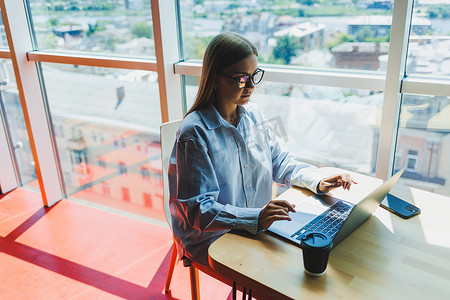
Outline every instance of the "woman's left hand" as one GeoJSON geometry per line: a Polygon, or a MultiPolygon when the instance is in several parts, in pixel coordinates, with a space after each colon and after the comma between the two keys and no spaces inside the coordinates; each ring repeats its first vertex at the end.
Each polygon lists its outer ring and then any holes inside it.
{"type": "Polygon", "coordinates": [[[344,190],[349,190],[352,184],[352,183],[357,184],[358,183],[352,180],[350,175],[346,173],[343,173],[341,174],[332,175],[321,180],[318,186],[318,192],[323,193],[327,193],[332,190],[334,189],[342,186],[344,190]]]}

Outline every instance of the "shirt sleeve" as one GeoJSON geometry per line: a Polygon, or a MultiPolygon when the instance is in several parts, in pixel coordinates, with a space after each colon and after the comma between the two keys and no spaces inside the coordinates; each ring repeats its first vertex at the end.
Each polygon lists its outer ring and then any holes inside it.
{"type": "Polygon", "coordinates": [[[217,201],[220,191],[220,187],[209,155],[207,146],[197,140],[190,139],[186,141],[178,141],[176,154],[177,166],[177,202],[184,216],[179,216],[185,218],[192,228],[202,231],[210,231],[228,229],[236,229],[245,230],[253,234],[257,233],[259,215],[261,208],[248,208],[238,207],[228,204],[222,204],[217,201]]]}
{"type": "Polygon", "coordinates": [[[325,176],[318,171],[318,168],[310,164],[296,160],[294,156],[282,145],[278,141],[277,135],[270,123],[266,121],[267,129],[266,127],[269,143],[269,147],[271,152],[273,175],[273,180],[278,183],[290,186],[296,186],[309,189],[315,193],[318,193],[317,187],[319,183],[325,176]]]}

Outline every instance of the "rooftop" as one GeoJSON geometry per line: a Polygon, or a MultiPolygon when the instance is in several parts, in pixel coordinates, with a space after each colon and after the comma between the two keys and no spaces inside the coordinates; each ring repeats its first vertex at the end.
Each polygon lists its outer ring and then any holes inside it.
{"type": "Polygon", "coordinates": [[[318,24],[310,22],[304,22],[275,32],[274,35],[275,37],[287,35],[297,37],[302,37],[325,29],[326,25],[322,24],[318,24]]]}
{"type": "Polygon", "coordinates": [[[389,43],[385,42],[380,43],[372,42],[350,42],[348,43],[344,43],[332,48],[331,52],[365,52],[370,53],[379,52],[388,53],[389,45],[389,43]]]}
{"type": "MultiPolygon", "coordinates": [[[[390,26],[392,22],[392,16],[374,15],[366,15],[362,16],[358,16],[350,18],[349,19],[348,25],[386,25],[390,26]]],[[[431,21],[428,19],[423,17],[413,16],[412,21],[412,25],[422,25],[431,26],[431,21]]]]}

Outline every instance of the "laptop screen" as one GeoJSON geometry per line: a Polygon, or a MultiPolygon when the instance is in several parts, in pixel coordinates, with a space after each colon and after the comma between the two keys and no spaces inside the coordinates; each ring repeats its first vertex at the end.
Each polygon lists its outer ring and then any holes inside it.
{"type": "Polygon", "coordinates": [[[406,167],[404,167],[388,180],[372,192],[354,207],[350,214],[335,237],[333,241],[334,246],[336,245],[352,232],[358,227],[372,215],[400,177],[404,171],[406,167]]]}

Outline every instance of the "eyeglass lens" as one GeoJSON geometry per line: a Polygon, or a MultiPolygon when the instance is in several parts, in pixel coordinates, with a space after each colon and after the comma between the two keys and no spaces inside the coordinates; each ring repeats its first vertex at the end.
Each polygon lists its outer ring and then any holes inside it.
{"type": "Polygon", "coordinates": [[[246,75],[241,76],[237,78],[237,82],[238,86],[240,89],[244,88],[248,81],[251,79],[252,81],[255,85],[259,83],[262,79],[264,72],[261,70],[257,70],[252,76],[246,75]]]}

